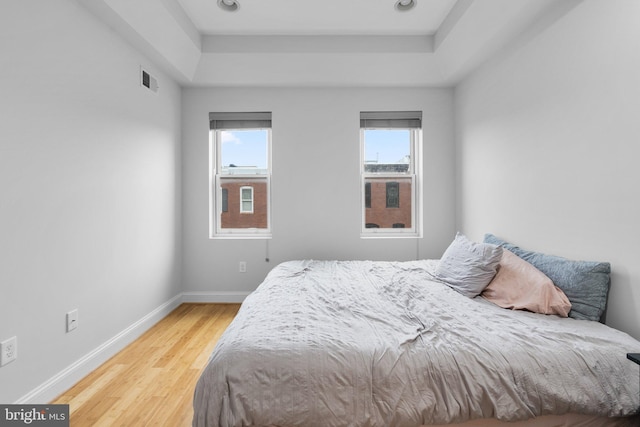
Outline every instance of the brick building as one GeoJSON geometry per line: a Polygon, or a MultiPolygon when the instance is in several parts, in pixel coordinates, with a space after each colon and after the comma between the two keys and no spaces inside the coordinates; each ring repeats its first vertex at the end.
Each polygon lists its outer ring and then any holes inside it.
{"type": "Polygon", "coordinates": [[[225,179],[221,184],[222,195],[221,224],[222,228],[239,228],[243,229],[250,228],[268,228],[267,186],[265,178],[235,178],[233,179],[225,179]]]}
{"type": "Polygon", "coordinates": [[[370,175],[365,179],[365,228],[412,228],[412,179],[407,176],[409,169],[408,158],[396,163],[366,163],[365,172],[370,175]],[[374,175],[382,175],[377,177],[374,175]]]}
{"type": "Polygon", "coordinates": [[[368,179],[365,185],[365,228],[412,228],[412,204],[411,179],[403,178],[396,179],[386,178],[376,178],[372,179],[368,179]]]}

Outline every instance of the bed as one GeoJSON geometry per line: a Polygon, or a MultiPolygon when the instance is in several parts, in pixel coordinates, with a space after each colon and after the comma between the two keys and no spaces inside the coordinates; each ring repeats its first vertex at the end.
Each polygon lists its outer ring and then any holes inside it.
{"type": "Polygon", "coordinates": [[[529,426],[640,426],[640,383],[638,366],[626,359],[626,352],[640,352],[640,342],[599,322],[502,308],[481,296],[467,297],[442,280],[437,273],[441,260],[426,260],[399,262],[299,260],[285,262],[275,267],[242,305],[236,317],[219,340],[194,390],[194,427],[269,426],[390,426],[453,425],[476,426],[518,425],[529,426]]]}

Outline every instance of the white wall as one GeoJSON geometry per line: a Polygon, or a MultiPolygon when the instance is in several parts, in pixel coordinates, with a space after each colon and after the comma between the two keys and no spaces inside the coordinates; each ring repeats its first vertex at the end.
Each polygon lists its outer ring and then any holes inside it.
{"type": "Polygon", "coordinates": [[[149,62],[125,43],[76,1],[24,0],[3,3],[0,15],[0,316],[0,340],[18,336],[18,360],[0,368],[0,402],[12,403],[180,293],[180,88],[151,66],[160,80],[160,94],[154,95],[139,86],[139,67],[149,62]],[[79,329],[65,334],[65,312],[79,308],[79,329]]]}
{"type": "Polygon", "coordinates": [[[639,197],[640,169],[637,164],[640,157],[640,24],[640,2],[633,0],[585,0],[560,18],[543,22],[515,43],[515,47],[481,68],[455,90],[458,186],[458,224],[472,237],[480,240],[485,232],[492,232],[523,247],[576,259],[610,261],[613,269],[607,323],[640,338],[640,266],[637,240],[640,235],[640,201],[639,197]]]}
{"type": "Polygon", "coordinates": [[[184,289],[188,292],[230,292],[236,296],[254,290],[271,268],[284,260],[309,258],[322,259],[375,259],[402,260],[439,257],[454,236],[454,182],[453,101],[451,89],[360,89],[246,88],[210,89],[192,88],[183,90],[183,157],[184,289]],[[424,135],[425,207],[423,239],[360,239],[359,112],[369,110],[422,110],[424,135]],[[212,111],[271,111],[273,115],[272,240],[209,240],[208,235],[208,151],[209,133],[208,114],[212,111]],[[247,273],[238,273],[238,261],[247,261],[247,273]],[[267,245],[270,261],[266,264],[267,245]]]}

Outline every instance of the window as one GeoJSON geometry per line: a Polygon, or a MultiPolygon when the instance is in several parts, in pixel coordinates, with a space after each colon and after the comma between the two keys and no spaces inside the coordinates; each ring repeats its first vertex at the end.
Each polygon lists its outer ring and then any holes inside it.
{"type": "Polygon", "coordinates": [[[253,213],[253,187],[240,187],[240,213],[253,213]]]}
{"type": "Polygon", "coordinates": [[[399,182],[386,182],[386,208],[400,208],[399,199],[399,182]]]}
{"type": "Polygon", "coordinates": [[[421,168],[422,164],[421,157],[421,112],[361,112],[361,131],[360,143],[361,147],[362,213],[361,237],[421,237],[421,193],[422,181],[421,168]]]}
{"type": "Polygon", "coordinates": [[[228,212],[228,190],[227,188],[223,188],[221,189],[222,193],[222,212],[228,212]]]}
{"type": "Polygon", "coordinates": [[[271,113],[210,113],[210,238],[270,238],[270,192],[271,170],[271,113]]]}
{"type": "Polygon", "coordinates": [[[366,182],[365,185],[365,208],[371,208],[371,184],[370,182],[366,182]]]}

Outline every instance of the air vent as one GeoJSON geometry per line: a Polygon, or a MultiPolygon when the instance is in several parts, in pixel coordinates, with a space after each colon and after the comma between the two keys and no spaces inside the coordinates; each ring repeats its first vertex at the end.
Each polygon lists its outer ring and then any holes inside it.
{"type": "Polygon", "coordinates": [[[147,88],[152,91],[152,92],[157,93],[159,89],[159,87],[157,79],[148,72],[145,70],[141,68],[141,84],[142,86],[147,88]]]}

